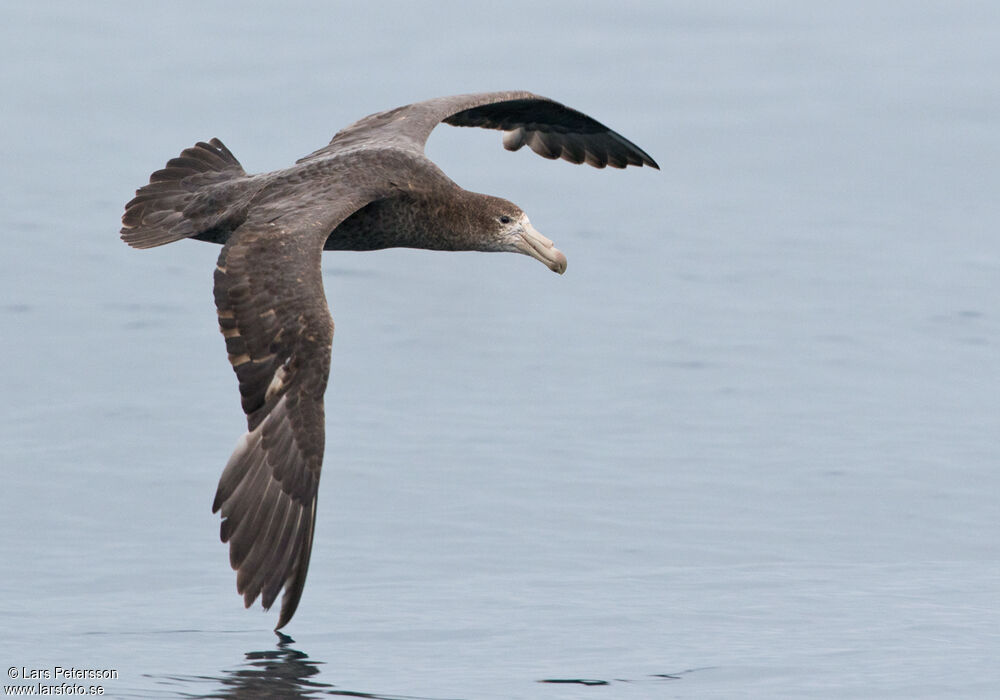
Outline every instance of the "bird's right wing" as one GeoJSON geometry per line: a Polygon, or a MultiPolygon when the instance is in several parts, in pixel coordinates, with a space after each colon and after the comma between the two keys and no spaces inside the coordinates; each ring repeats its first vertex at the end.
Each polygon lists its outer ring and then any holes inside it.
{"type": "Polygon", "coordinates": [[[233,232],[218,258],[214,290],[220,328],[237,378],[248,427],[224,469],[213,504],[213,512],[222,511],[221,539],[230,544],[230,561],[237,573],[237,588],[248,608],[260,595],[264,609],[270,608],[281,588],[285,589],[277,629],[285,625],[295,612],[301,596],[309,564],[315,521],[317,493],[324,450],[324,419],[323,396],[328,379],[333,326],[322,285],[321,260],[324,240],[334,227],[368,201],[368,197],[342,191],[346,187],[335,182],[324,189],[323,181],[299,197],[294,182],[279,190],[269,204],[266,194],[252,217],[233,232]]]}

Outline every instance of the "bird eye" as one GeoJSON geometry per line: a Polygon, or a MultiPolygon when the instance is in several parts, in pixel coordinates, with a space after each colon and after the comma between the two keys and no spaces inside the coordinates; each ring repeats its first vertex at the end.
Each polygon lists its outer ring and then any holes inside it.
{"type": "Polygon", "coordinates": [[[504,224],[508,224],[511,222],[511,218],[509,216],[503,215],[499,217],[499,219],[500,223],[504,224]]]}

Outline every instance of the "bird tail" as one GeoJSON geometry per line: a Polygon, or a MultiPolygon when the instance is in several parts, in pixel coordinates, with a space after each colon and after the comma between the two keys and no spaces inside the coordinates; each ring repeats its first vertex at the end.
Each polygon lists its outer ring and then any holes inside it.
{"type": "Polygon", "coordinates": [[[122,220],[121,239],[134,248],[150,248],[185,238],[206,236],[212,241],[211,231],[224,226],[234,215],[234,184],[247,176],[239,162],[220,140],[213,138],[208,143],[200,142],[169,161],[164,168],[151,174],[149,183],[136,191],[136,196],[126,205],[122,220]]]}

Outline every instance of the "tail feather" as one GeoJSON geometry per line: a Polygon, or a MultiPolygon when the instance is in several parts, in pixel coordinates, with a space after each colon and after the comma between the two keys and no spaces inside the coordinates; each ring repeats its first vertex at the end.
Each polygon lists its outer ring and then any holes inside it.
{"type": "Polygon", "coordinates": [[[153,173],[148,184],[137,190],[136,195],[126,206],[122,219],[121,238],[133,248],[150,248],[204,233],[223,224],[231,215],[232,191],[226,184],[246,177],[246,173],[236,158],[220,140],[213,138],[208,143],[200,142],[169,161],[164,168],[153,173]]]}

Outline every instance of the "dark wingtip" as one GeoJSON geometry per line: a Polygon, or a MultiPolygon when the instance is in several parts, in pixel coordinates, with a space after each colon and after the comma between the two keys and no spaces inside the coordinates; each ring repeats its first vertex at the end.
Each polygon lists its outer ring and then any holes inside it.
{"type": "Polygon", "coordinates": [[[289,623],[294,615],[299,603],[299,599],[296,599],[290,603],[286,600],[283,601],[281,612],[279,616],[279,619],[273,631],[277,632],[289,623]]]}
{"type": "Polygon", "coordinates": [[[303,591],[308,571],[315,526],[315,501],[313,501],[313,511],[310,524],[304,535],[298,562],[292,575],[285,583],[285,591],[282,597],[281,609],[278,622],[274,629],[275,633],[289,623],[297,610],[303,591]]]}
{"type": "Polygon", "coordinates": [[[285,592],[282,598],[281,608],[278,621],[274,629],[275,633],[290,622],[298,607],[304,587],[305,579],[305,573],[297,574],[295,581],[286,582],[285,592]]]}
{"type": "Polygon", "coordinates": [[[628,145],[630,152],[629,154],[628,165],[634,165],[640,167],[647,166],[656,170],[660,170],[659,166],[653,158],[649,154],[632,142],[623,139],[628,145]]]}

